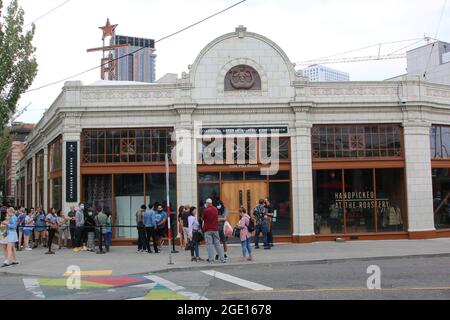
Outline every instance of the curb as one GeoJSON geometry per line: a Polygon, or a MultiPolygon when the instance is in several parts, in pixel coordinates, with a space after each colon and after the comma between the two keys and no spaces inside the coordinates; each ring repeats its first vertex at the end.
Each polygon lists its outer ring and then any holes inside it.
{"type": "Polygon", "coordinates": [[[311,265],[324,264],[339,263],[355,261],[387,260],[404,259],[425,258],[429,258],[450,257],[450,253],[442,253],[436,254],[431,254],[408,255],[402,256],[379,256],[371,257],[349,258],[326,259],[320,260],[294,261],[257,262],[245,263],[232,263],[222,264],[218,263],[210,265],[206,265],[183,267],[178,267],[159,269],[137,274],[130,274],[130,276],[137,275],[148,274],[165,273],[185,271],[206,270],[213,268],[218,268],[225,269],[233,267],[254,266],[261,266],[265,267],[277,265],[287,265],[291,266],[302,265],[311,265]]]}

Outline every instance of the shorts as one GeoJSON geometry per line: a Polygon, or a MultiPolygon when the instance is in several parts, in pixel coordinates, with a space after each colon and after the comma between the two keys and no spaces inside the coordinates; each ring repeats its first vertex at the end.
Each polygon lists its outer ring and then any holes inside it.
{"type": "Polygon", "coordinates": [[[31,236],[31,235],[33,231],[32,229],[23,229],[23,232],[24,236],[28,237],[31,236]]]}
{"type": "Polygon", "coordinates": [[[183,237],[186,243],[188,241],[189,235],[189,228],[187,228],[183,227],[183,237]]]}
{"type": "Polygon", "coordinates": [[[228,241],[228,237],[226,236],[225,236],[224,232],[223,228],[224,230],[223,226],[219,226],[219,237],[221,242],[226,242],[228,241]]]}

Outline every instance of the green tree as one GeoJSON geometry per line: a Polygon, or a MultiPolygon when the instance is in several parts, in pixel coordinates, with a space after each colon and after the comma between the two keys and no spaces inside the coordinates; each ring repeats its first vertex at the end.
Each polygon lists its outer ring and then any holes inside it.
{"type": "Polygon", "coordinates": [[[18,0],[12,0],[6,11],[6,15],[2,16],[3,1],[0,0],[0,130],[3,130],[16,111],[17,103],[21,96],[31,85],[37,73],[38,65],[34,54],[36,49],[32,44],[36,25],[32,24],[31,30],[24,32],[24,11],[18,4],[18,0]]]}

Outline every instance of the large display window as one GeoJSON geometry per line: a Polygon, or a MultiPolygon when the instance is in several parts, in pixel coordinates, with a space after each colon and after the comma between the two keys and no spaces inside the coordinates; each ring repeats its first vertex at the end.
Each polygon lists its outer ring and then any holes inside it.
{"type": "Polygon", "coordinates": [[[450,126],[434,125],[431,128],[430,137],[431,155],[433,159],[446,159],[450,158],[450,126]]]}
{"type": "MultiPolygon", "coordinates": [[[[93,210],[97,210],[101,208],[105,211],[113,214],[113,224],[118,227],[114,229],[114,237],[117,239],[134,239],[138,236],[136,227],[136,211],[144,204],[149,205],[156,202],[160,203],[166,206],[167,202],[166,197],[166,173],[154,173],[152,174],[130,174],[84,175],[83,180],[84,200],[93,210]]],[[[176,174],[170,174],[169,179],[170,197],[171,211],[175,213],[177,200],[176,189],[176,174]]]]}
{"type": "Polygon", "coordinates": [[[360,159],[387,158],[398,159],[403,157],[402,134],[402,129],[400,125],[396,124],[387,124],[385,125],[315,125],[312,130],[312,156],[315,161],[320,160],[352,159],[360,159]]]}
{"type": "Polygon", "coordinates": [[[403,169],[363,169],[347,170],[340,169],[336,170],[317,170],[313,172],[314,188],[314,205],[315,233],[319,235],[346,234],[359,234],[381,232],[400,232],[405,230],[406,224],[405,199],[405,182],[403,169]]]}
{"type": "Polygon", "coordinates": [[[170,157],[175,143],[172,138],[173,132],[173,128],[150,128],[146,129],[89,129],[83,130],[81,145],[82,145],[82,164],[132,163],[147,163],[164,162],[166,153],[170,157]]]}
{"type": "Polygon", "coordinates": [[[432,170],[433,184],[433,197],[434,215],[435,225],[436,229],[450,229],[450,168],[443,168],[437,169],[437,168],[432,170]]]}

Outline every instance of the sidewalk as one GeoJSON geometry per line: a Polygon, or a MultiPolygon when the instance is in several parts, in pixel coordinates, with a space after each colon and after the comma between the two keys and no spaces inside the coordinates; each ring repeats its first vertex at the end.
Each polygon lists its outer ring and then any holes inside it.
{"type": "MultiPolygon", "coordinates": [[[[0,268],[0,275],[12,275],[50,277],[62,277],[68,267],[72,265],[79,266],[82,271],[112,270],[112,276],[120,276],[152,273],[170,270],[207,269],[243,265],[289,263],[305,264],[323,262],[334,260],[404,257],[411,256],[450,255],[450,239],[435,239],[431,240],[364,241],[355,241],[343,243],[327,242],[308,244],[284,244],[276,245],[271,251],[259,250],[254,250],[255,261],[251,263],[240,263],[239,258],[241,254],[240,246],[231,246],[228,253],[230,259],[228,264],[215,263],[211,266],[206,263],[191,263],[190,258],[190,252],[182,250],[178,247],[180,253],[172,255],[174,264],[168,266],[169,256],[167,247],[163,248],[163,252],[159,254],[136,253],[136,247],[113,247],[111,253],[104,255],[98,255],[94,253],[84,252],[76,254],[67,249],[57,251],[57,255],[45,255],[45,250],[41,249],[25,252],[18,252],[19,265],[14,267],[0,268]]],[[[206,258],[206,246],[201,246],[201,257],[206,258]]]]}

